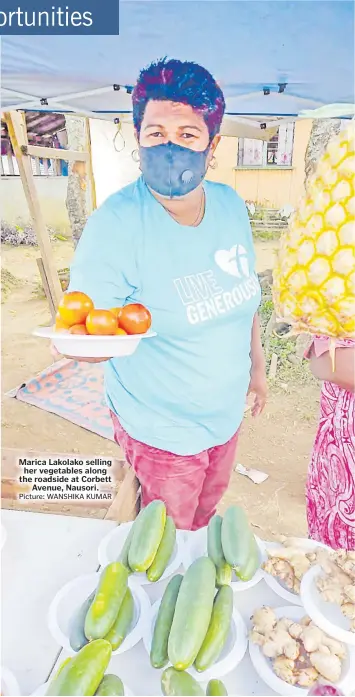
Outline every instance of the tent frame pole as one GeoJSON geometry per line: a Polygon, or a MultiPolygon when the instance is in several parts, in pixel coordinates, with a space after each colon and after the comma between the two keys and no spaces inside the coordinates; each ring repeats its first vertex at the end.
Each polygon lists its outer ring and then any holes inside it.
{"type": "Polygon", "coordinates": [[[96,193],[92,162],[89,118],[85,120],[87,151],[79,152],[68,150],[60,150],[55,148],[40,146],[33,146],[28,144],[26,121],[24,112],[16,111],[5,112],[4,116],[12,146],[18,165],[22,184],[40,250],[39,267],[44,288],[52,316],[58,305],[63,293],[54,258],[49,235],[42,212],[36,187],[34,175],[32,170],[31,157],[38,157],[83,163],[86,175],[90,184],[90,203],[91,213],[96,207],[96,193]]]}
{"type": "Polygon", "coordinates": [[[58,306],[62,293],[59,277],[56,268],[48,231],[46,227],[40,205],[32,168],[31,159],[25,154],[28,144],[26,122],[23,112],[6,112],[4,116],[13,149],[18,165],[23,188],[33,223],[43,263],[43,269],[45,273],[51,300],[55,309],[58,306]]]}

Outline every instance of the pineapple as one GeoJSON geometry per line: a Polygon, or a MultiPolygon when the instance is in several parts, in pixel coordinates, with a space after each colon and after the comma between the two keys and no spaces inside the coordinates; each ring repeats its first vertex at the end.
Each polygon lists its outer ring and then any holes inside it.
{"type": "Polygon", "coordinates": [[[293,326],[297,333],[305,332],[324,335],[335,338],[355,338],[355,139],[355,125],[353,121],[350,126],[329,143],[326,152],[319,162],[315,173],[308,182],[306,192],[290,222],[288,230],[281,238],[273,286],[275,309],[278,316],[293,326]]]}

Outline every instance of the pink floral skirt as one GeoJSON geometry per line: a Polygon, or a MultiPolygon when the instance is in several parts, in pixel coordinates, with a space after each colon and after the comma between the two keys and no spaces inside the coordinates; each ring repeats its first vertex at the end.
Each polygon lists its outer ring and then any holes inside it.
{"type": "MultiPolygon", "coordinates": [[[[355,551],[355,395],[330,382],[325,382],[322,387],[319,424],[308,472],[306,496],[307,500],[307,517],[310,537],[335,549],[342,548],[355,551]]],[[[327,341],[321,338],[315,340],[314,344],[317,356],[328,350],[329,345],[327,341]]],[[[338,343],[338,346],[354,346],[354,341],[346,340],[338,343]]]]}

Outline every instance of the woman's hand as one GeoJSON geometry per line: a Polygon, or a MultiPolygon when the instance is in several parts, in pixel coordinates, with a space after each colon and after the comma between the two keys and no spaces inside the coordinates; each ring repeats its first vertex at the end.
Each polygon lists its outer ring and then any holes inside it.
{"type": "Polygon", "coordinates": [[[98,363],[110,360],[109,358],[99,358],[81,357],[64,355],[60,354],[52,343],[51,343],[50,347],[50,351],[55,361],[62,360],[60,359],[65,358],[69,360],[73,360],[81,362],[94,363],[98,363]]]}
{"type": "Polygon", "coordinates": [[[248,390],[248,394],[253,393],[255,396],[254,403],[251,410],[252,416],[256,417],[261,414],[264,409],[267,399],[267,394],[268,390],[266,374],[264,366],[257,368],[251,368],[251,377],[249,386],[248,390]]]}

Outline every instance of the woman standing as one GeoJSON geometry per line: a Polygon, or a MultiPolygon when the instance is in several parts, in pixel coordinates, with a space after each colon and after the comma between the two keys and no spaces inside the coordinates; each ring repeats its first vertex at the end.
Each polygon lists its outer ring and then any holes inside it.
{"type": "Polygon", "coordinates": [[[134,356],[108,360],[105,366],[105,388],[114,426],[115,436],[141,483],[144,505],[156,497],[164,500],[178,527],[194,530],[207,524],[229,483],[247,391],[255,392],[254,416],[262,411],[266,397],[266,377],[257,312],[260,296],[250,224],[244,203],[230,186],[204,181],[208,167],[213,165],[225,105],[223,93],[209,72],[197,64],[175,60],[160,60],[142,71],[133,92],[133,117],[142,176],[135,182],[114,194],[91,216],[77,248],[70,274],[70,290],[79,290],[89,294],[97,308],[111,308],[134,302],[143,303],[151,311],[156,337],[142,342],[134,356]]]}
{"type": "Polygon", "coordinates": [[[316,377],[324,381],[322,387],[319,424],[309,468],[307,487],[307,512],[309,533],[312,538],[336,549],[341,548],[355,551],[355,340],[338,340],[335,359],[335,371],[333,371],[329,350],[329,340],[325,337],[316,337],[307,355],[310,359],[311,370],[316,377]]]}

